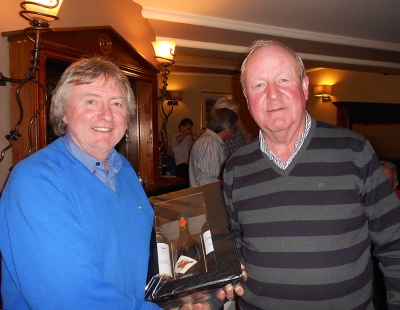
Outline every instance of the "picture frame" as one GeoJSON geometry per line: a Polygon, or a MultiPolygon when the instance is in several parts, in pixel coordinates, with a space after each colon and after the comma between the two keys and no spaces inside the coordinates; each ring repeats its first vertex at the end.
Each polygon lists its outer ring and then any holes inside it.
{"type": "Polygon", "coordinates": [[[207,128],[207,122],[212,108],[216,101],[221,98],[233,99],[233,95],[229,93],[209,92],[202,91],[201,94],[201,129],[203,128],[207,128]]]}

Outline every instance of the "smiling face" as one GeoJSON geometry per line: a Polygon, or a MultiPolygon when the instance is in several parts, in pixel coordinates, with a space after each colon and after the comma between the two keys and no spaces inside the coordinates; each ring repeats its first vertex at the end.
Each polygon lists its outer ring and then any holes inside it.
{"type": "Polygon", "coordinates": [[[111,151],[124,135],[127,127],[127,108],[126,95],[122,89],[116,85],[112,79],[105,80],[104,76],[101,76],[92,83],[79,85],[73,84],[70,86],[69,97],[66,113],[61,120],[68,125],[67,130],[75,144],[87,154],[101,161],[105,161],[111,151]]]}
{"type": "Polygon", "coordinates": [[[277,46],[266,46],[260,48],[253,53],[248,60],[243,75],[244,81],[246,88],[245,95],[247,100],[250,113],[266,137],[273,137],[281,133],[288,134],[295,134],[304,127],[305,121],[305,111],[306,101],[308,97],[308,77],[305,77],[301,82],[299,66],[295,59],[284,48],[277,46]]]}

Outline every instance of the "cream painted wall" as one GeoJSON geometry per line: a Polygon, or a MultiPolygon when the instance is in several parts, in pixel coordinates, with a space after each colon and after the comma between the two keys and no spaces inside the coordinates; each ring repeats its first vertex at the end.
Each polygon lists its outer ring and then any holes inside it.
{"type": "MultiPolygon", "coordinates": [[[[313,94],[313,86],[321,84],[333,84],[333,92],[332,101],[378,102],[383,103],[400,103],[400,94],[399,90],[400,80],[400,76],[339,70],[330,69],[318,70],[310,73],[310,98],[307,105],[307,109],[314,118],[334,124],[336,124],[336,107],[331,103],[324,103],[313,94]]],[[[376,152],[378,157],[382,159],[388,159],[398,164],[400,157],[400,135],[399,126],[381,125],[371,125],[367,126],[353,125],[353,130],[361,134],[367,138],[376,152]]]]}
{"type": "Polygon", "coordinates": [[[392,75],[385,75],[377,73],[359,72],[334,69],[323,69],[308,73],[310,81],[309,92],[309,99],[307,103],[307,109],[311,116],[319,120],[327,122],[332,124],[336,124],[336,107],[331,103],[325,103],[319,98],[314,96],[314,85],[325,85],[323,84],[333,85],[333,91],[332,102],[339,101],[370,102],[393,103],[400,103],[400,93],[399,89],[400,83],[400,76],[392,75]]]}
{"type": "MultiPolygon", "coordinates": [[[[398,90],[400,83],[400,76],[388,75],[373,73],[339,70],[335,69],[323,69],[308,73],[310,81],[309,92],[309,96],[306,108],[313,118],[333,124],[336,124],[336,108],[331,102],[327,103],[323,103],[319,97],[315,97],[313,89],[315,85],[326,84],[333,84],[333,92],[332,101],[342,101],[400,103],[400,93],[398,90]]],[[[240,83],[238,77],[233,77],[214,75],[179,73],[172,72],[169,76],[168,81],[168,90],[183,90],[183,101],[179,105],[174,107],[174,110],[169,119],[168,127],[168,134],[169,138],[177,132],[179,123],[182,118],[189,117],[195,122],[195,132],[198,132],[200,125],[200,99],[202,91],[230,93],[233,93],[233,98],[241,104],[241,116],[239,120],[239,126],[247,133],[253,136],[257,134],[257,127],[251,117],[247,108],[246,101],[242,93],[240,83]]],[[[161,130],[162,118],[160,113],[159,124],[161,130]]],[[[169,107],[165,105],[167,111],[169,111],[169,107]]]]}
{"type": "MultiPolygon", "coordinates": [[[[51,28],[78,27],[101,26],[111,26],[122,36],[139,52],[150,62],[155,63],[154,54],[151,42],[155,40],[155,35],[150,26],[147,20],[142,17],[141,12],[142,7],[131,0],[98,1],[96,0],[64,0],[58,15],[60,20],[52,23],[51,28]]],[[[0,11],[0,32],[25,29],[30,24],[18,14],[21,9],[19,5],[20,1],[2,1],[2,8],[0,11]]],[[[0,88],[0,151],[9,143],[3,138],[16,124],[10,124],[9,116],[10,86],[0,88]]],[[[0,41],[0,70],[5,76],[9,76],[8,47],[7,39],[1,36],[0,41]]],[[[11,150],[6,151],[6,157],[0,164],[0,190],[2,189],[8,174],[8,170],[11,165],[11,150]]]]}

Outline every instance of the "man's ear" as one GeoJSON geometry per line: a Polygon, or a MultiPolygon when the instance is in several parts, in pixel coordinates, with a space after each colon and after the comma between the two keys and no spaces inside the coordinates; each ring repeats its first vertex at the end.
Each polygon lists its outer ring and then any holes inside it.
{"type": "Polygon", "coordinates": [[[397,187],[399,183],[399,181],[397,180],[393,182],[394,189],[397,188],[397,187]]]}
{"type": "Polygon", "coordinates": [[[224,142],[225,140],[226,134],[225,129],[220,132],[216,134],[219,136],[224,142]]]}
{"type": "Polygon", "coordinates": [[[305,76],[302,81],[302,87],[305,99],[308,100],[309,90],[309,80],[308,76],[305,76]]]}
{"type": "Polygon", "coordinates": [[[248,110],[249,110],[251,116],[253,117],[251,110],[249,106],[249,101],[247,96],[247,92],[243,90],[243,93],[245,97],[248,110]]]}

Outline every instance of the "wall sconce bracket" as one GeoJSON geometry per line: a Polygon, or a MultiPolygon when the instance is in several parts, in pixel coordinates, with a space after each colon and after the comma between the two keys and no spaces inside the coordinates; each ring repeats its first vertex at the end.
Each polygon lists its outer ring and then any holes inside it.
{"type": "Polygon", "coordinates": [[[13,129],[5,136],[9,143],[0,153],[0,162],[5,158],[5,152],[13,146],[13,142],[17,140],[21,135],[18,131],[23,119],[23,109],[19,94],[21,89],[26,83],[31,82],[35,83],[42,90],[44,94],[42,103],[29,121],[28,131],[29,147],[27,153],[24,158],[28,157],[32,151],[32,137],[31,132],[34,121],[41,111],[44,108],[48,98],[45,86],[36,79],[36,73],[39,69],[38,65],[40,61],[39,56],[39,52],[42,48],[40,43],[41,37],[41,31],[54,31],[48,28],[51,21],[60,19],[56,15],[63,0],[33,0],[29,1],[24,1],[20,3],[22,9],[19,14],[25,19],[28,20],[32,27],[24,28],[24,34],[27,39],[34,43],[34,47],[31,54],[32,54],[31,66],[23,79],[17,79],[9,77],[5,77],[0,71],[0,86],[6,86],[6,82],[19,84],[16,90],[16,98],[19,109],[19,120],[13,129]],[[35,37],[31,37],[31,32],[35,33],[35,37]],[[55,3],[52,5],[47,5],[51,2],[55,3]]]}

